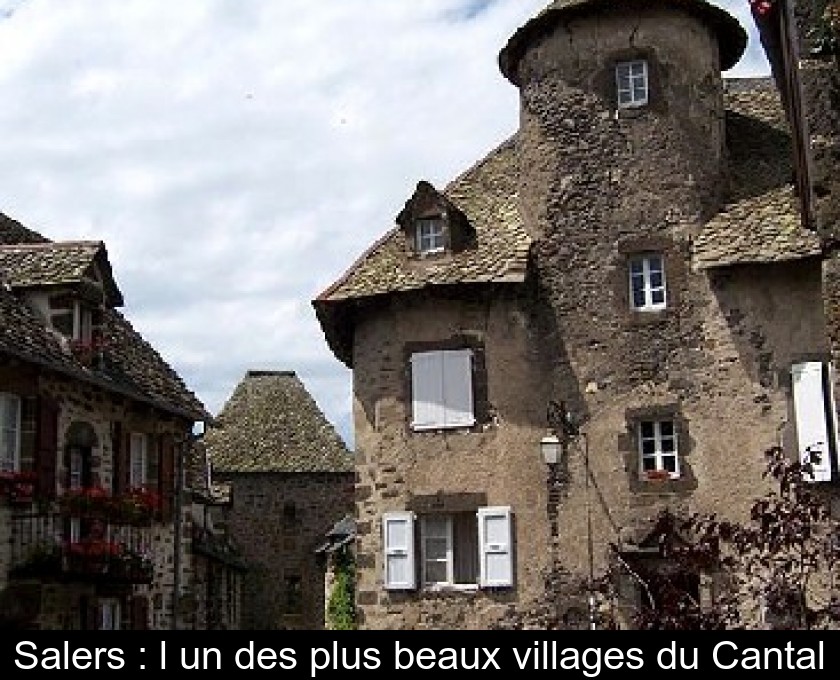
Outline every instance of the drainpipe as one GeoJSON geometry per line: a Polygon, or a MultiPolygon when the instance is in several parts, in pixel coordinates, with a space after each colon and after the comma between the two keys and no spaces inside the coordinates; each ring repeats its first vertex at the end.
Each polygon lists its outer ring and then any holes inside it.
{"type": "Polygon", "coordinates": [[[190,443],[190,436],[188,435],[178,443],[175,460],[174,519],[174,536],[173,561],[174,577],[173,584],[171,630],[179,630],[179,606],[181,583],[182,521],[183,465],[185,451],[190,443]]]}

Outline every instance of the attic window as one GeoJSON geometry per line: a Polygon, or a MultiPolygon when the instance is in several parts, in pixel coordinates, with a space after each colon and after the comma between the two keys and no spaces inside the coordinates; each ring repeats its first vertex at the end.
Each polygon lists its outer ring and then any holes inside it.
{"type": "Polygon", "coordinates": [[[94,325],[93,310],[81,301],[64,296],[58,296],[50,299],[50,314],[52,327],[57,331],[69,339],[84,342],[90,342],[92,338],[94,325]]]}
{"type": "Polygon", "coordinates": [[[445,251],[445,235],[444,222],[441,217],[434,217],[432,218],[422,218],[417,220],[416,225],[416,246],[417,252],[424,255],[438,253],[445,251]]]}

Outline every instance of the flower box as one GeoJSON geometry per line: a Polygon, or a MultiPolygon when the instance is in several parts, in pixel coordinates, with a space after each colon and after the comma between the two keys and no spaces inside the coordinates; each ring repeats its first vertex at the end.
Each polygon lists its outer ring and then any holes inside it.
{"type": "Polygon", "coordinates": [[[59,503],[62,514],[74,517],[95,518],[107,520],[113,524],[148,526],[160,511],[160,498],[155,492],[143,489],[134,489],[124,494],[112,495],[102,486],[69,490],[59,498],[59,503]]]}
{"type": "Polygon", "coordinates": [[[0,494],[8,505],[17,507],[30,505],[35,499],[35,495],[37,480],[37,475],[33,472],[0,472],[0,494]]]}

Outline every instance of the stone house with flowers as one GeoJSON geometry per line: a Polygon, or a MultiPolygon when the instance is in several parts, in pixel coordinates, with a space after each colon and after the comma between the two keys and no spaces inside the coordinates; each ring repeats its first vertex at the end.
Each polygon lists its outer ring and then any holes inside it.
{"type": "MultiPolygon", "coordinates": [[[[815,466],[815,483],[834,494],[839,474],[835,390],[839,333],[837,239],[838,76],[834,53],[815,42],[813,29],[833,3],[784,0],[752,4],[773,78],[723,79],[744,53],[748,34],[733,15],[702,0],[556,0],[515,32],[498,55],[501,72],[520,92],[520,126],[510,138],[441,190],[422,180],[397,213],[394,226],[312,303],[334,356],[353,369],[356,482],[357,611],[361,627],[373,628],[589,627],[597,619],[591,583],[616,566],[619,610],[642,601],[665,602],[658,585],[675,579],[700,604],[715,600],[716,574],[701,570],[675,573],[661,550],[664,514],[716,513],[744,519],[752,499],[768,490],[763,452],[776,444],[815,466]]],[[[763,602],[752,612],[760,626],[763,602]]]]}
{"type": "Polygon", "coordinates": [[[5,216],[0,217],[0,619],[4,627],[52,629],[168,629],[175,626],[192,578],[210,556],[194,554],[192,536],[193,499],[183,492],[184,467],[193,447],[195,426],[210,419],[204,407],[173,370],[118,309],[124,304],[103,242],[53,242],[5,216]]]}

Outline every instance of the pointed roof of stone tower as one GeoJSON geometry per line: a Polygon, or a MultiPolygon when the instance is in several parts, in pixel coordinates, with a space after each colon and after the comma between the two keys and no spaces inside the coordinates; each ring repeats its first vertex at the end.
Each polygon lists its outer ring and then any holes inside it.
{"type": "Polygon", "coordinates": [[[250,370],[237,386],[212,425],[206,429],[204,439],[214,471],[221,473],[283,472],[288,473],[317,472],[352,472],[354,465],[353,456],[295,373],[290,371],[250,370]]]}
{"type": "Polygon", "coordinates": [[[631,10],[635,7],[646,8],[657,4],[682,9],[708,23],[717,34],[720,48],[721,70],[727,70],[736,64],[746,48],[747,38],[746,32],[737,19],[724,10],[703,0],[554,0],[551,4],[517,30],[500,53],[499,60],[500,68],[504,76],[516,84],[516,66],[530,44],[549,33],[561,21],[586,14],[594,14],[605,9],[614,10],[621,7],[631,10]]]}

